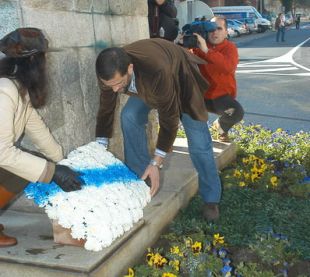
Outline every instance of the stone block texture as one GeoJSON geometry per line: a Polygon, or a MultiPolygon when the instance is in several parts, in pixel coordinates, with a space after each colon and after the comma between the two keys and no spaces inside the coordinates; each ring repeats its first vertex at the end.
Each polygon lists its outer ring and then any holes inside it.
{"type": "MultiPolygon", "coordinates": [[[[51,50],[47,55],[47,65],[49,96],[48,105],[39,111],[55,137],[63,147],[65,154],[77,147],[95,139],[95,133],[96,115],[99,103],[99,91],[95,71],[95,61],[97,56],[102,49],[112,46],[121,46],[137,40],[149,37],[147,14],[147,0],[53,0],[1,0],[0,5],[0,21],[6,23],[0,25],[0,38],[19,27],[37,27],[44,31],[48,39],[51,50]]],[[[122,138],[118,116],[116,116],[115,132],[109,148],[118,158],[123,159],[122,138]]],[[[156,129],[155,116],[150,115],[151,122],[148,131],[151,140],[150,149],[154,149],[156,129]]],[[[121,109],[128,99],[123,95],[119,100],[117,115],[121,109]]],[[[24,145],[33,148],[29,141],[25,138],[24,145]]]]}

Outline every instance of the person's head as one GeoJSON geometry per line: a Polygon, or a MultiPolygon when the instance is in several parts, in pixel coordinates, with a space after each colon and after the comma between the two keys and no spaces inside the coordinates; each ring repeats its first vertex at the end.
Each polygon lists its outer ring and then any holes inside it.
{"type": "Polygon", "coordinates": [[[220,16],[216,16],[211,19],[211,22],[215,22],[217,25],[217,27],[215,31],[213,32],[209,32],[208,35],[208,40],[211,44],[216,45],[221,43],[226,39],[228,34],[227,27],[227,21],[225,17],[220,16]]]}
{"type": "Polygon", "coordinates": [[[19,92],[23,98],[28,90],[28,92],[33,107],[37,108],[43,106],[46,100],[46,93],[45,86],[46,82],[45,73],[45,54],[48,48],[48,42],[42,32],[42,31],[36,28],[19,28],[8,34],[0,40],[0,51],[4,53],[6,57],[0,61],[0,77],[5,77],[17,80],[21,86],[19,92]]]}
{"type": "Polygon", "coordinates": [[[103,87],[111,88],[115,92],[121,93],[126,92],[131,80],[131,78],[133,71],[133,65],[129,56],[123,48],[114,47],[103,50],[98,56],[96,62],[96,72],[97,76],[103,87]]]}

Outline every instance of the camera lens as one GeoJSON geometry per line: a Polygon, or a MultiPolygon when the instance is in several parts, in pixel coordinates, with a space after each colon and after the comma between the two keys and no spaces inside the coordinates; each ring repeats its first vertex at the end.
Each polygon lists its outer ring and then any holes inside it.
{"type": "Polygon", "coordinates": [[[195,35],[185,35],[183,38],[183,47],[188,48],[196,48],[198,47],[198,43],[197,38],[195,35]]]}

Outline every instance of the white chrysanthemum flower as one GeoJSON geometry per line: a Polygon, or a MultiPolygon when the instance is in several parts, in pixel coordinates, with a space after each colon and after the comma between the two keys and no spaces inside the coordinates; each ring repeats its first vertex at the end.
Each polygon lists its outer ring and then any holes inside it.
{"type": "MultiPolygon", "coordinates": [[[[45,207],[45,211],[51,219],[57,220],[60,225],[65,228],[70,228],[72,237],[76,239],[86,239],[85,249],[95,251],[99,251],[108,246],[117,238],[132,228],[133,224],[140,220],[143,216],[143,209],[151,199],[150,192],[150,188],[146,185],[144,181],[128,181],[124,182],[120,182],[97,184],[93,184],[96,186],[89,186],[90,184],[78,191],[68,193],[60,192],[49,198],[48,203],[45,207]]],[[[59,163],[78,170],[89,169],[104,169],[108,166],[122,164],[122,162],[117,159],[101,145],[95,142],[92,142],[88,144],[80,147],[70,153],[67,158],[59,163]]]]}

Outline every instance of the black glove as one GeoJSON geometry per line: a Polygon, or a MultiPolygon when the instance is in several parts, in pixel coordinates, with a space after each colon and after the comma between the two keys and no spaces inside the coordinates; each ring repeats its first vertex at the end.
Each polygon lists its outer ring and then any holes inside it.
{"type": "Polygon", "coordinates": [[[85,184],[84,183],[79,177],[80,174],[72,170],[68,167],[63,165],[56,165],[54,174],[52,180],[53,181],[62,188],[63,191],[68,192],[72,191],[79,190],[81,189],[81,185],[85,184]]]}

